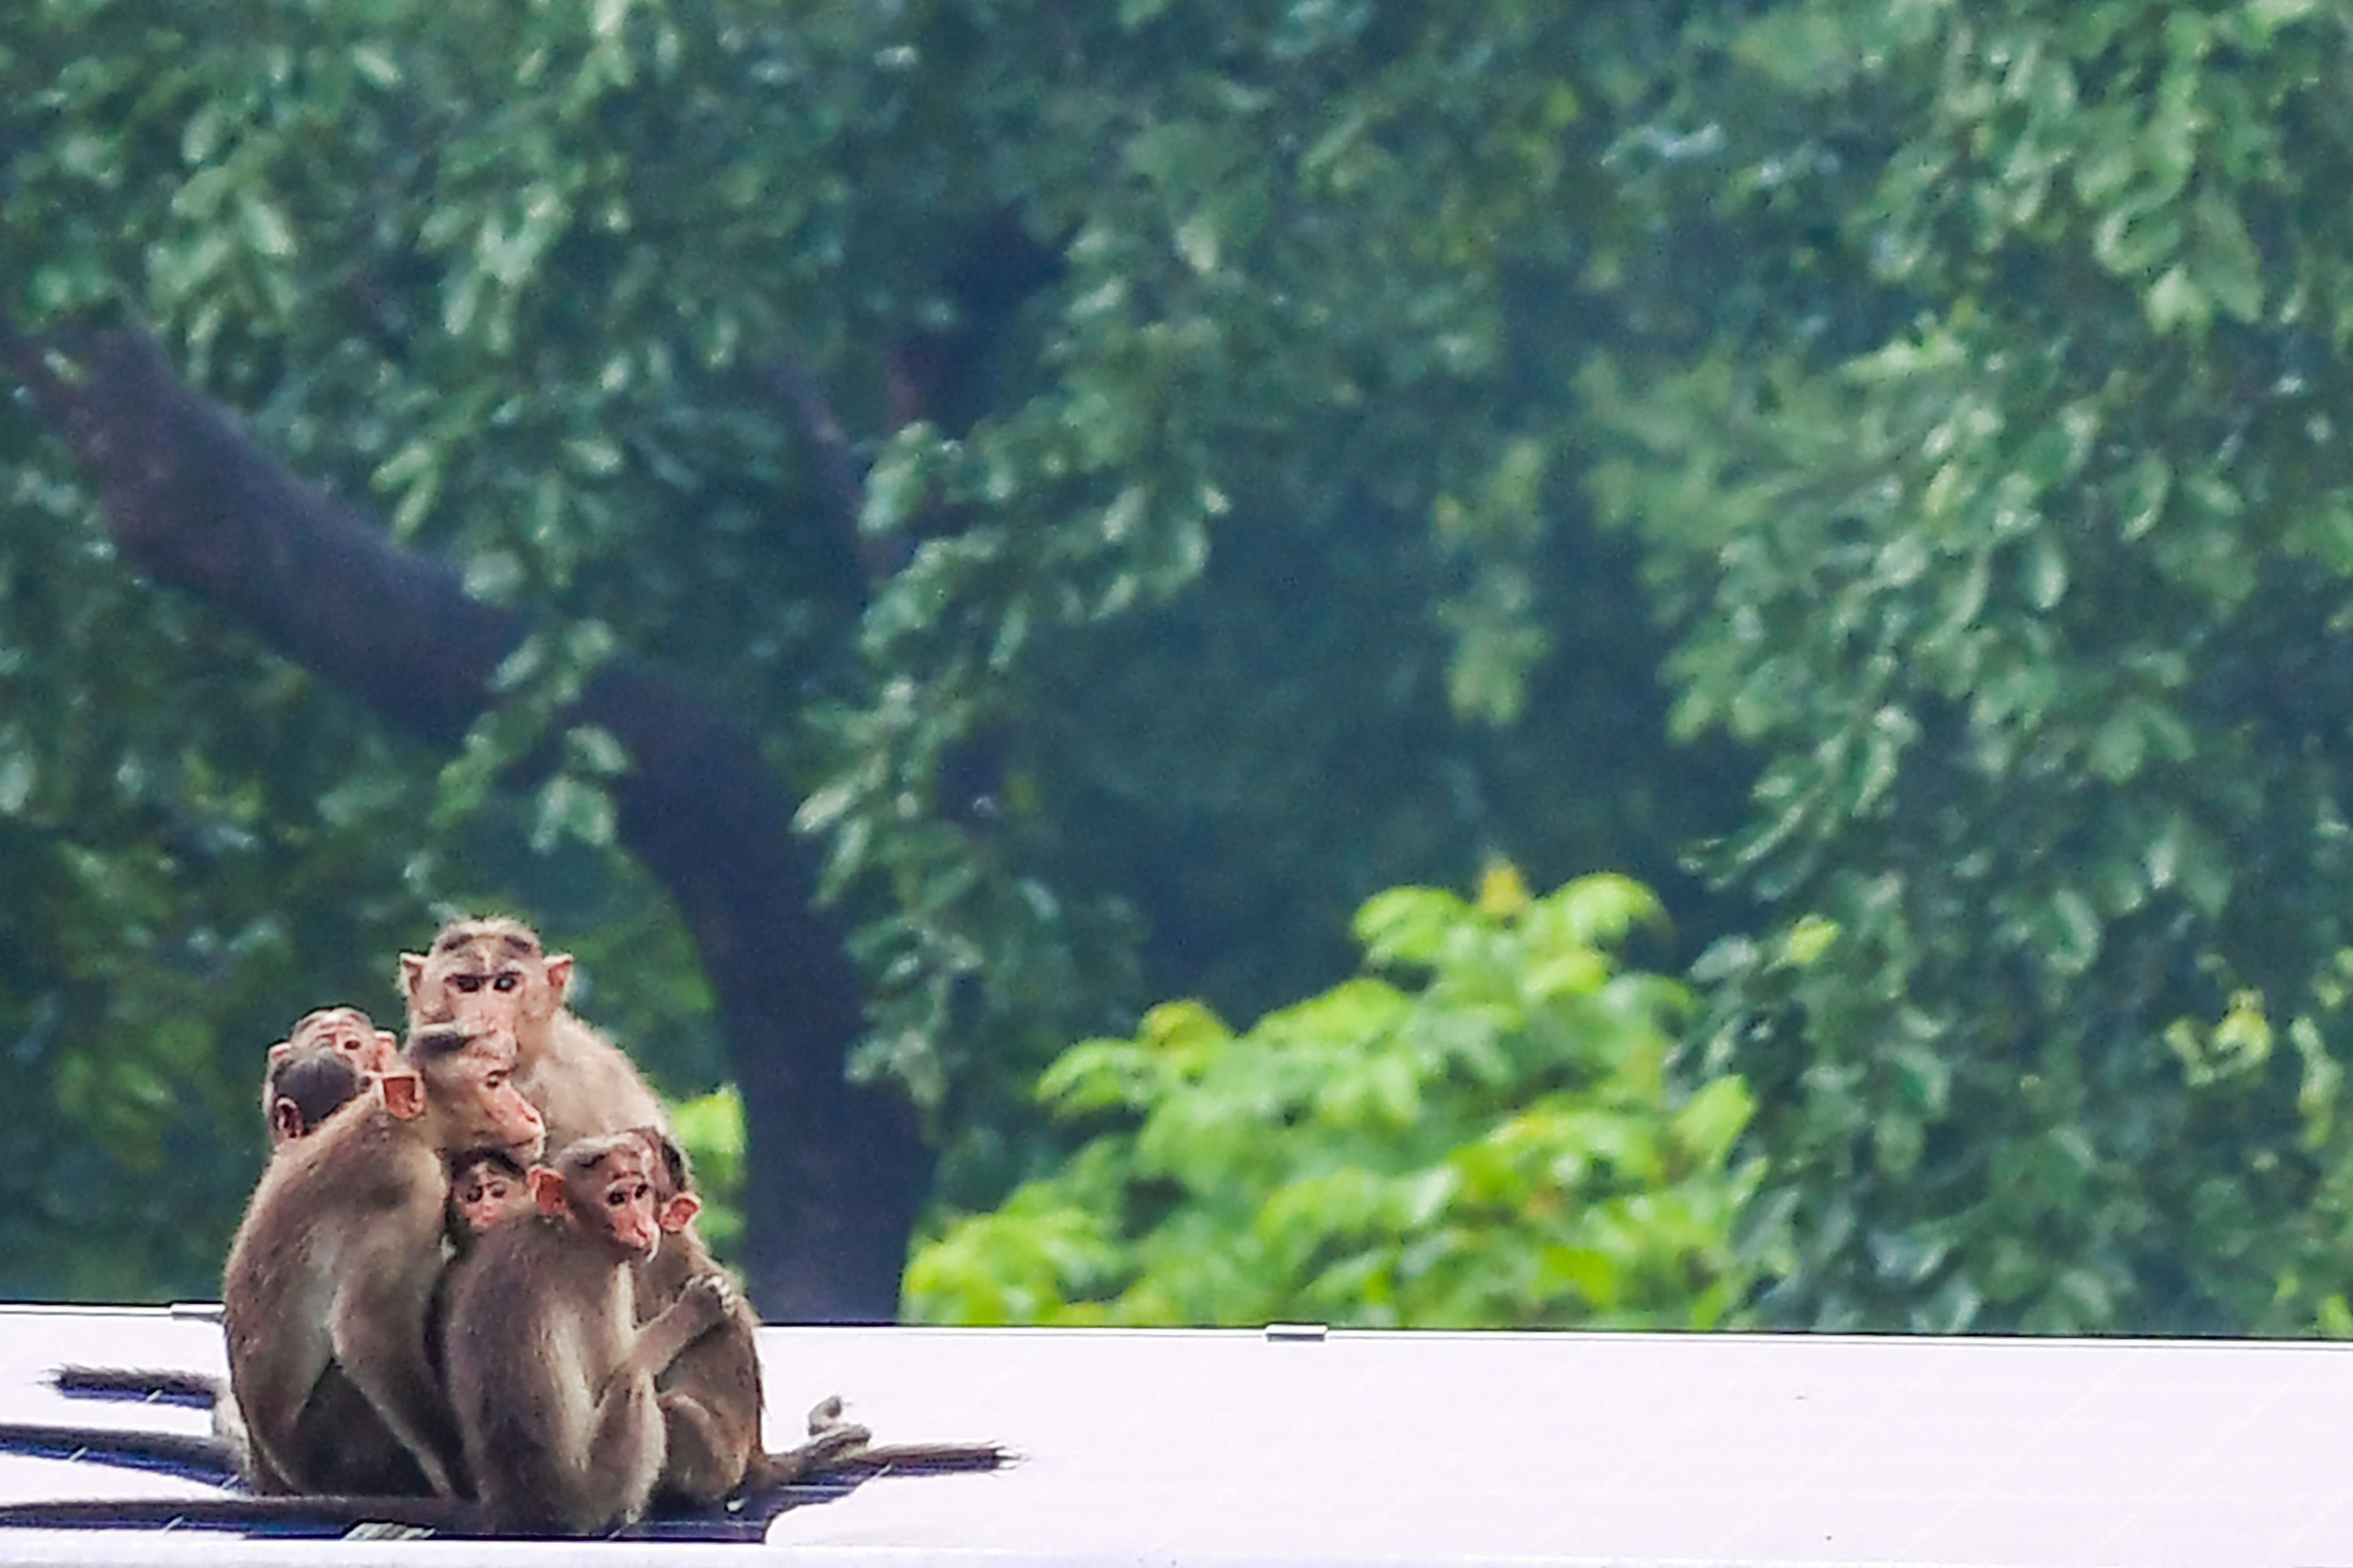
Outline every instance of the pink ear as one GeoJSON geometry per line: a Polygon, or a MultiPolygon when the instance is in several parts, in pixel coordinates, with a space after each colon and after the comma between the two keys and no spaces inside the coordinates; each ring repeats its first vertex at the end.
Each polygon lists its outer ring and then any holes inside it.
{"type": "Polygon", "coordinates": [[[539,1211],[545,1215],[559,1215],[566,1212],[563,1176],[557,1171],[548,1166],[539,1165],[532,1168],[527,1173],[526,1178],[531,1194],[539,1211]]]}
{"type": "Polygon", "coordinates": [[[693,1193],[680,1193],[659,1206],[656,1220],[663,1231],[672,1233],[683,1231],[699,1214],[702,1205],[699,1198],[693,1193]]]}
{"type": "Polygon", "coordinates": [[[551,992],[560,1004],[567,998],[575,964],[574,956],[567,953],[550,955],[545,962],[545,973],[551,992]]]}
{"type": "Polygon", "coordinates": [[[301,1139],[307,1131],[300,1107],[290,1097],[280,1096],[275,1100],[270,1109],[270,1122],[275,1142],[281,1142],[301,1139]]]}
{"type": "Polygon", "coordinates": [[[273,1068],[292,1052],[293,1047],[291,1040],[277,1042],[269,1047],[267,1058],[269,1066],[273,1068]]]}
{"type": "Polygon", "coordinates": [[[424,1113],[425,1105],[421,1076],[412,1071],[396,1071],[385,1074],[379,1081],[385,1108],[397,1119],[405,1121],[417,1119],[424,1113]]]}
{"type": "Polygon", "coordinates": [[[426,954],[401,953],[399,959],[402,984],[405,995],[412,1005],[417,1000],[419,988],[427,961],[426,954]]]}

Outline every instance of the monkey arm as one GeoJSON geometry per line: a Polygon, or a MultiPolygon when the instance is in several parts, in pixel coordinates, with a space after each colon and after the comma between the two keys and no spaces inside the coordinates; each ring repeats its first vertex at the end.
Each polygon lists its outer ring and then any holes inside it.
{"type": "Polygon", "coordinates": [[[455,1421],[427,1353],[426,1339],[434,1273],[422,1274],[408,1260],[415,1248],[395,1242],[353,1259],[336,1291],[329,1326],[337,1361],[346,1375],[417,1464],[433,1493],[442,1498],[458,1495],[449,1462],[459,1448],[455,1421]]]}
{"type": "Polygon", "coordinates": [[[656,1378],[685,1348],[727,1318],[735,1299],[734,1286],[722,1275],[705,1275],[690,1281],[675,1301],[635,1331],[625,1357],[597,1395],[600,1407],[618,1386],[656,1378]]]}

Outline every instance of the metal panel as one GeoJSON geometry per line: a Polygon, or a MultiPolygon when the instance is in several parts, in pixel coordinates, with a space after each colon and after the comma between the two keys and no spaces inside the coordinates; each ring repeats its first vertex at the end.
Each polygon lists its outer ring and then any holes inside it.
{"type": "MultiPolygon", "coordinates": [[[[771,1329],[764,1336],[774,1447],[793,1441],[799,1411],[837,1391],[881,1441],[998,1438],[1025,1458],[999,1475],[879,1478],[836,1500],[783,1512],[761,1546],[625,1542],[597,1547],[596,1563],[782,1560],[813,1568],[1003,1568],[1007,1564],[1263,1564],[1510,1563],[1988,1565],[2051,1568],[2353,1564],[2353,1347],[2316,1344],[1570,1334],[1297,1333],[771,1329]]],[[[0,1415],[26,1421],[93,1418],[202,1430],[199,1413],[64,1401],[38,1381],[59,1360],[219,1369],[216,1329],[160,1313],[0,1310],[0,1415]]],[[[448,1563],[448,1544],[244,1542],[227,1535],[30,1532],[0,1536],[0,1562],[448,1563]]],[[[16,1498],[200,1493],[180,1479],[54,1460],[0,1460],[0,1495],[16,1498]]],[[[577,1547],[469,1542],[466,1561],[576,1561],[577,1547]]]]}

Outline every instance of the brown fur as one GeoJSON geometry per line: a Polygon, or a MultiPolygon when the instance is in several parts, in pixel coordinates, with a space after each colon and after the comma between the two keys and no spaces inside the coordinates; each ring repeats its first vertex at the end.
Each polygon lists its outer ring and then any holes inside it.
{"type": "MultiPolygon", "coordinates": [[[[765,1459],[762,1427],[763,1393],[756,1335],[760,1320],[740,1295],[724,1321],[687,1347],[658,1379],[659,1398],[668,1436],[660,1495],[699,1507],[716,1503],[741,1489],[765,1459]]],[[[692,1188],[683,1149],[656,1128],[638,1129],[656,1158],[652,1169],[657,1211],[666,1233],[662,1247],[636,1269],[636,1311],[648,1319],[679,1299],[692,1279],[719,1271],[719,1266],[688,1218],[670,1224],[671,1200],[692,1188]]]]}
{"type": "Polygon", "coordinates": [[[436,1494],[454,1495],[455,1435],[426,1349],[426,1317],[441,1265],[447,1186],[441,1153],[451,1147],[537,1142],[540,1121],[509,1079],[513,1057],[510,1041],[444,1031],[412,1041],[409,1069],[387,1075],[368,1098],[284,1150],[265,1170],[229,1252],[223,1284],[224,1325],[233,1394],[249,1435],[255,1485],[263,1491],[332,1490],[343,1443],[372,1441],[371,1420],[399,1445],[436,1494]]]}
{"type": "Polygon", "coordinates": [[[668,1127],[668,1114],[626,1053],[565,1006],[574,965],[569,954],[547,954],[532,928],[504,917],[462,919],[444,925],[425,954],[401,954],[400,983],[412,1027],[449,1022],[505,1024],[514,1031],[518,1051],[516,1083],[545,1117],[550,1149],[643,1125],[668,1127]]]}
{"type": "Polygon", "coordinates": [[[700,1276],[649,1322],[638,1323],[631,1268],[662,1239],[653,1222],[649,1150],[633,1134],[578,1142],[532,1177],[542,1212],[494,1226],[451,1274],[445,1358],[464,1452],[488,1525],[503,1532],[587,1534],[624,1526],[644,1513],[663,1472],[667,1439],[654,1380],[685,1347],[731,1313],[736,1295],[720,1276],[700,1276]]]}
{"type": "Polygon", "coordinates": [[[356,1099],[366,1079],[348,1058],[330,1045],[284,1045],[272,1050],[261,1090],[262,1108],[274,1151],[315,1131],[330,1113],[356,1099]]]}

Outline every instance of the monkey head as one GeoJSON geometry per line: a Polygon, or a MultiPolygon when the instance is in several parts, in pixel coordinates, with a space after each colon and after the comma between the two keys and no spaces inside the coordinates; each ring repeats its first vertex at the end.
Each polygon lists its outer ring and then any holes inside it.
{"type": "Polygon", "coordinates": [[[569,954],[547,954],[532,928],[504,917],[453,921],[438,932],[427,953],[400,955],[400,982],[412,1025],[451,1023],[471,1026],[504,1024],[521,1037],[535,1039],[564,1005],[575,964],[569,954]]]}
{"type": "Polygon", "coordinates": [[[261,1090],[261,1100],[274,1151],[315,1131],[330,1113],[356,1098],[369,1080],[350,1058],[329,1044],[296,1045],[282,1043],[272,1049],[261,1090]]]}
{"type": "Polygon", "coordinates": [[[450,1184],[447,1221],[453,1238],[463,1242],[479,1237],[496,1224],[528,1212],[532,1205],[524,1167],[502,1148],[475,1148],[448,1157],[450,1184]]]}
{"type": "Polygon", "coordinates": [[[699,1214],[702,1202],[693,1191],[690,1164],[684,1149],[674,1138],[657,1126],[644,1126],[628,1130],[644,1144],[651,1161],[649,1172],[654,1190],[657,1223],[665,1234],[676,1234],[686,1229],[699,1214]]]}
{"type": "Polygon", "coordinates": [[[412,1032],[402,1062],[378,1080],[384,1104],[393,1116],[403,1121],[426,1120],[427,1135],[440,1150],[493,1148],[511,1151],[521,1163],[536,1159],[544,1144],[544,1120],[512,1081],[518,1058],[512,1031],[503,1028],[471,1029],[443,1025],[412,1032]]]}
{"type": "Polygon", "coordinates": [[[345,1057],[359,1072],[374,1078],[391,1067],[398,1053],[398,1039],[392,1032],[377,1029],[366,1013],[348,1005],[315,1009],[298,1020],[287,1039],[270,1047],[272,1068],[282,1056],[313,1046],[332,1047],[345,1057]]]}
{"type": "Polygon", "coordinates": [[[655,1194],[655,1175],[659,1163],[641,1137],[632,1131],[575,1142],[551,1165],[535,1165],[529,1173],[530,1192],[540,1213],[566,1219],[621,1255],[640,1261],[657,1252],[663,1231],[655,1194]]]}

